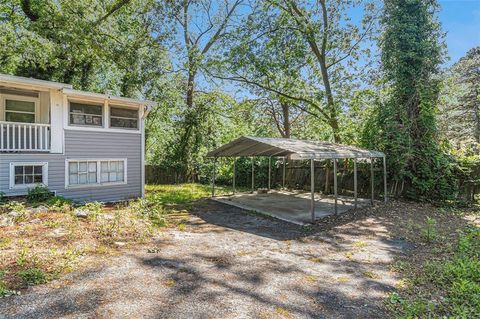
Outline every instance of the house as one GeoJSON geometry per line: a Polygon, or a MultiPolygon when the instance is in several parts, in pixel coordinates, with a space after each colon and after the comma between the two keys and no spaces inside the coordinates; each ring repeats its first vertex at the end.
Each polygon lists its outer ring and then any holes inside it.
{"type": "Polygon", "coordinates": [[[25,195],[34,185],[44,185],[57,194],[76,201],[116,201],[144,196],[144,122],[153,102],[75,90],[71,85],[54,82],[0,74],[0,191],[7,196],[25,195]]]}

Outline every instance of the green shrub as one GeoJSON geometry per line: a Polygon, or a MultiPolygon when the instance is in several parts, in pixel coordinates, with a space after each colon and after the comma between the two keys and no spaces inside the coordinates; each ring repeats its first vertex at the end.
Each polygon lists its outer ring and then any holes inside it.
{"type": "Polygon", "coordinates": [[[45,273],[40,269],[36,268],[31,268],[26,270],[18,272],[17,276],[21,278],[25,284],[31,285],[35,285],[44,283],[47,281],[45,273]]]}
{"type": "Polygon", "coordinates": [[[30,203],[41,202],[48,200],[54,196],[52,192],[46,187],[44,186],[38,185],[33,188],[29,189],[26,197],[27,199],[30,203]]]}
{"type": "Polygon", "coordinates": [[[6,200],[6,198],[5,193],[4,193],[0,191],[0,204],[5,202],[6,200]]]}

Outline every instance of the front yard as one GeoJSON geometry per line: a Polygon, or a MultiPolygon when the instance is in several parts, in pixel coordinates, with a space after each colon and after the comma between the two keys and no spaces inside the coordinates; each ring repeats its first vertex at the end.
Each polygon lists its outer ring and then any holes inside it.
{"type": "Polygon", "coordinates": [[[128,317],[140,312],[144,317],[165,318],[189,318],[194,312],[198,317],[221,318],[254,317],[260,318],[387,317],[419,317],[448,315],[462,317],[473,317],[480,312],[480,237],[478,211],[471,209],[440,208],[425,204],[397,202],[328,220],[314,227],[302,227],[244,211],[204,199],[210,195],[211,187],[189,184],[176,186],[148,186],[146,199],[105,206],[95,203],[79,206],[59,198],[3,203],[0,209],[0,296],[0,316],[26,318],[77,317],[128,317]]]}

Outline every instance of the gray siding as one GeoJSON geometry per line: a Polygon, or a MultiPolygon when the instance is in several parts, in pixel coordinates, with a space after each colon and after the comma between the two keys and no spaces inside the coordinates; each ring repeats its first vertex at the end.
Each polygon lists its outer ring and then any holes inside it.
{"type": "Polygon", "coordinates": [[[25,195],[25,190],[9,189],[9,162],[48,162],[48,186],[50,190],[54,191],[58,194],[77,201],[115,201],[133,198],[141,196],[142,187],[141,174],[141,134],[120,133],[65,130],[65,155],[59,154],[18,154],[0,153],[0,190],[8,195],[25,195]],[[97,186],[65,189],[65,159],[123,159],[127,158],[127,184],[121,185],[97,186]]]}

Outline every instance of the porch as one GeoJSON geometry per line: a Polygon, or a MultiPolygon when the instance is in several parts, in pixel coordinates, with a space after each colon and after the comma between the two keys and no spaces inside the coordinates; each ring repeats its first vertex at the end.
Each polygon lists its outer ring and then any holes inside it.
{"type": "Polygon", "coordinates": [[[8,153],[29,152],[61,152],[61,141],[57,141],[52,147],[52,136],[59,136],[58,131],[62,130],[62,95],[59,89],[62,85],[45,81],[22,78],[20,82],[18,77],[13,77],[6,75],[0,75],[0,152],[8,153]],[[52,135],[52,128],[56,133],[52,135]]]}

